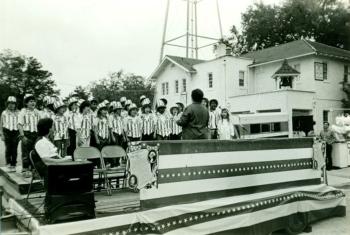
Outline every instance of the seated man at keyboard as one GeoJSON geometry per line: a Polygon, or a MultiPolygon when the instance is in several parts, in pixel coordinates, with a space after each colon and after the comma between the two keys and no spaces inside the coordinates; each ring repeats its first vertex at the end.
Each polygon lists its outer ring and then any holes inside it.
{"type": "Polygon", "coordinates": [[[35,145],[35,149],[40,158],[44,160],[53,161],[58,162],[71,161],[71,157],[68,156],[63,158],[60,157],[58,150],[54,144],[50,141],[49,137],[52,133],[53,129],[53,120],[50,118],[43,118],[45,119],[40,119],[37,125],[38,133],[39,137],[35,145]]]}

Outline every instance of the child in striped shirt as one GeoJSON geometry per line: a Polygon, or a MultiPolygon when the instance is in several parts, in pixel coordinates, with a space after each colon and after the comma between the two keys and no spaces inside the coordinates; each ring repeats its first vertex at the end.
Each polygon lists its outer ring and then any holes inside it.
{"type": "Polygon", "coordinates": [[[129,105],[128,117],[125,120],[125,130],[128,142],[131,141],[140,141],[140,140],[142,136],[142,122],[141,118],[136,114],[138,114],[138,110],[136,105],[134,104],[130,104],[132,105],[129,105]]]}
{"type": "Polygon", "coordinates": [[[123,108],[120,102],[116,102],[116,103],[112,105],[113,111],[113,115],[110,115],[109,120],[109,126],[111,139],[113,144],[120,145],[118,146],[123,146],[124,142],[126,142],[126,140],[124,132],[124,126],[123,119],[121,115],[121,112],[123,108]]]}
{"type": "Polygon", "coordinates": [[[1,113],[0,124],[0,134],[1,140],[3,140],[5,144],[5,158],[8,172],[12,172],[16,171],[17,155],[17,149],[19,141],[18,122],[18,111],[16,108],[16,98],[12,96],[9,96],[6,103],[6,109],[1,113]]]}
{"type": "Polygon", "coordinates": [[[171,132],[170,136],[170,140],[181,140],[182,128],[182,127],[177,124],[177,122],[180,118],[179,110],[178,106],[175,106],[170,109],[171,116],[170,119],[171,132]]]}
{"type": "Polygon", "coordinates": [[[55,114],[53,118],[53,136],[54,134],[53,142],[56,147],[58,150],[59,155],[63,158],[67,156],[67,149],[70,143],[68,131],[69,122],[68,117],[64,115],[66,111],[66,105],[61,101],[56,101],[54,104],[55,114]]]}
{"type": "Polygon", "coordinates": [[[69,124],[68,129],[70,143],[68,148],[67,150],[67,154],[72,157],[76,148],[76,142],[77,137],[76,136],[79,126],[79,118],[78,103],[78,99],[74,97],[71,97],[68,101],[68,108],[69,110],[67,115],[68,115],[69,124]]]}
{"type": "Polygon", "coordinates": [[[27,178],[31,176],[31,172],[29,170],[30,166],[29,155],[32,150],[34,150],[34,146],[37,139],[38,138],[37,125],[40,118],[40,114],[36,108],[36,101],[35,97],[31,94],[26,94],[24,97],[24,108],[20,111],[18,121],[18,126],[19,134],[21,142],[22,154],[22,167],[23,177],[27,178]]]}
{"type": "Polygon", "coordinates": [[[168,140],[171,132],[170,123],[170,116],[166,111],[166,107],[165,103],[161,100],[160,99],[157,103],[157,111],[155,125],[155,139],[160,140],[168,140]]]}
{"type": "Polygon", "coordinates": [[[150,141],[154,140],[155,120],[154,114],[152,113],[151,108],[151,103],[149,99],[148,98],[144,98],[142,102],[142,109],[141,107],[142,115],[141,113],[142,124],[143,128],[142,126],[143,131],[142,136],[142,140],[149,141],[150,141]]]}
{"type": "Polygon", "coordinates": [[[107,107],[104,103],[100,103],[98,106],[97,111],[97,117],[94,121],[94,132],[97,146],[100,151],[103,147],[108,145],[110,142],[109,130],[108,119],[108,111],[107,107]]]}
{"type": "Polygon", "coordinates": [[[80,115],[78,135],[77,141],[79,147],[88,147],[90,146],[91,132],[93,128],[93,121],[94,117],[91,112],[90,105],[91,104],[87,101],[83,101],[79,106],[80,115]]]}

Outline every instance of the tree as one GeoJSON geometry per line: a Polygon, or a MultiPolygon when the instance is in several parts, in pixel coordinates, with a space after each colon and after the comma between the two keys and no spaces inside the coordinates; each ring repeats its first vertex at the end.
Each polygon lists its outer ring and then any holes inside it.
{"type": "Polygon", "coordinates": [[[89,97],[89,90],[86,88],[82,86],[77,86],[71,94],[67,97],[66,96],[67,101],[70,97],[75,96],[79,98],[80,99],[82,99],[87,100],[89,97]]]}
{"type": "Polygon", "coordinates": [[[101,101],[106,99],[110,101],[119,101],[120,97],[124,96],[131,100],[138,105],[140,105],[139,100],[139,96],[144,95],[152,100],[154,95],[154,91],[153,86],[148,80],[141,76],[130,73],[125,73],[121,70],[117,72],[109,73],[106,78],[102,79],[91,84],[90,91],[95,98],[101,101]]]}
{"type": "Polygon", "coordinates": [[[1,92],[0,99],[1,106],[3,105],[9,95],[16,96],[19,102],[17,103],[22,104],[23,97],[26,93],[30,93],[40,99],[47,95],[59,94],[59,90],[55,90],[56,83],[52,78],[52,73],[46,70],[44,70],[42,65],[36,58],[32,57],[27,57],[18,53],[9,50],[0,53],[0,90],[5,92],[1,92]]]}
{"type": "Polygon", "coordinates": [[[261,3],[257,3],[250,7],[242,15],[242,32],[238,33],[234,25],[231,31],[232,34],[226,41],[238,54],[273,46],[304,38],[308,39],[312,39],[318,42],[337,47],[346,49],[350,49],[350,12],[340,0],[287,0],[281,5],[268,5],[261,3]]]}

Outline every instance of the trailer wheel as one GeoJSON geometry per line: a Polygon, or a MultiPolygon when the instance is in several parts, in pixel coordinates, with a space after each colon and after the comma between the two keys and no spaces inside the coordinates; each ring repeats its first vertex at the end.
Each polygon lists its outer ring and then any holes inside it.
{"type": "Polygon", "coordinates": [[[288,217],[288,225],[286,229],[285,229],[287,233],[291,235],[295,235],[300,233],[304,231],[308,225],[306,215],[305,215],[301,213],[297,213],[288,217]]]}

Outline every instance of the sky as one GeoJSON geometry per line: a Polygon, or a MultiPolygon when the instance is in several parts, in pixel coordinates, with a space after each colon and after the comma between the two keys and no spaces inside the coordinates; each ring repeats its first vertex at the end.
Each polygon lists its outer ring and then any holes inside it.
{"type": "MultiPolygon", "coordinates": [[[[68,95],[78,85],[86,86],[93,81],[104,78],[108,73],[121,70],[148,77],[159,63],[160,51],[166,4],[166,0],[0,0],[0,51],[4,49],[11,49],[27,56],[34,56],[43,64],[44,68],[52,72],[62,96],[68,95]]],[[[218,0],[222,25],[223,35],[229,35],[230,28],[235,24],[240,30],[241,13],[258,0],[218,0]]],[[[198,34],[220,39],[220,33],[215,0],[201,0],[198,4],[198,34]]],[[[186,29],[186,4],[184,0],[170,0],[167,33],[166,40],[184,34],[186,29]]],[[[165,54],[184,56],[184,49],[166,47],[165,54]]],[[[204,59],[213,58],[212,47],[200,52],[199,56],[204,59]]],[[[264,0],[263,3],[278,4],[283,0],[264,0]]],[[[209,41],[200,41],[201,46],[209,41]]]]}

